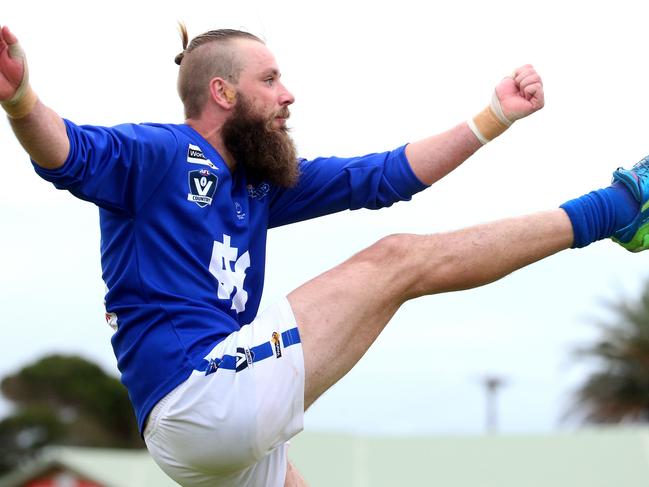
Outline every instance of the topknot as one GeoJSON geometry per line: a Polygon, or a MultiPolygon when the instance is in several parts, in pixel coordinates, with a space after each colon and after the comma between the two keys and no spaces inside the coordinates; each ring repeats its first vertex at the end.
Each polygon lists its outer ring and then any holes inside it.
{"type": "Polygon", "coordinates": [[[177,55],[174,60],[177,65],[180,65],[184,56],[189,42],[187,30],[186,26],[183,21],[178,21],[178,26],[179,32],[181,36],[183,51],[177,55]]]}

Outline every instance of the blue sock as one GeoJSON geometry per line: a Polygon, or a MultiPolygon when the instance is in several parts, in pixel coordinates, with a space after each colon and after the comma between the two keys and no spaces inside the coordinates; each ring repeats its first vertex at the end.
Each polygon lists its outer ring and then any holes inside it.
{"type": "Polygon", "coordinates": [[[607,188],[594,191],[575,199],[569,201],[559,206],[567,212],[573,226],[574,238],[572,248],[579,248],[584,247],[595,241],[610,237],[613,233],[629,224],[638,213],[640,205],[627,188],[621,182],[616,182],[607,188]]]}

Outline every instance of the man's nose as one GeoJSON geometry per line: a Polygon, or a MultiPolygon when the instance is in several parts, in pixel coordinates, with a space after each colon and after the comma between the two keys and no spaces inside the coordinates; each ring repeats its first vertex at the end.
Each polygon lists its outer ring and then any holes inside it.
{"type": "Polygon", "coordinates": [[[282,86],[282,90],[280,94],[280,99],[279,101],[282,106],[287,106],[292,104],[295,102],[295,98],[291,92],[283,85],[282,86]]]}

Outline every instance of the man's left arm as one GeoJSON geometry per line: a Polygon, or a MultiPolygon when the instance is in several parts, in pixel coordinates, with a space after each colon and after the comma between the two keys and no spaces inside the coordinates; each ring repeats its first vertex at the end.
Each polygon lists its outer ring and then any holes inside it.
{"type": "Polygon", "coordinates": [[[504,132],[513,121],[524,117],[543,107],[543,92],[541,79],[531,66],[527,65],[516,70],[513,75],[501,81],[496,88],[490,105],[472,119],[448,131],[385,153],[378,153],[352,158],[321,158],[302,162],[300,180],[297,186],[289,189],[275,188],[270,194],[269,228],[329,214],[348,209],[367,208],[376,209],[389,206],[398,201],[404,201],[449,173],[476,151],[480,146],[504,132]]]}
{"type": "Polygon", "coordinates": [[[490,105],[472,119],[444,132],[410,144],[406,148],[406,156],[415,175],[426,185],[431,185],[455,169],[482,146],[505,131],[512,123],[533,113],[544,106],[544,92],[541,78],[531,65],[525,65],[515,70],[512,75],[504,79],[496,86],[490,105]]]}

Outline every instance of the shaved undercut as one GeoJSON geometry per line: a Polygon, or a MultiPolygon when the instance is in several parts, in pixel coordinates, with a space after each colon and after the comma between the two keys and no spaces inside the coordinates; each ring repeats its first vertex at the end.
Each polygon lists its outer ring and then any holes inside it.
{"type": "Polygon", "coordinates": [[[249,39],[263,43],[263,41],[254,35],[244,31],[232,29],[221,29],[209,31],[198,36],[188,43],[188,35],[185,25],[181,23],[180,28],[183,44],[183,51],[175,57],[175,62],[180,65],[177,87],[179,95],[183,104],[186,119],[199,117],[209,95],[209,83],[212,78],[219,77],[233,83],[237,82],[243,66],[243,61],[239,56],[235,40],[240,39],[249,39]]]}

